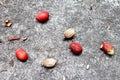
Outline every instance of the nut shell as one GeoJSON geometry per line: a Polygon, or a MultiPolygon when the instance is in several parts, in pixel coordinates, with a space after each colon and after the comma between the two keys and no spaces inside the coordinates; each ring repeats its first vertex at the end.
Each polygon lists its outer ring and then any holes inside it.
{"type": "Polygon", "coordinates": [[[43,66],[49,68],[50,68],[54,67],[57,61],[58,60],[56,60],[53,58],[48,58],[43,61],[43,66]]]}
{"type": "Polygon", "coordinates": [[[6,20],[5,23],[6,28],[7,27],[11,27],[12,23],[11,20],[6,20]]]}
{"type": "Polygon", "coordinates": [[[72,38],[75,34],[75,30],[72,28],[67,29],[64,33],[64,37],[68,39],[68,38],[72,38]]]}

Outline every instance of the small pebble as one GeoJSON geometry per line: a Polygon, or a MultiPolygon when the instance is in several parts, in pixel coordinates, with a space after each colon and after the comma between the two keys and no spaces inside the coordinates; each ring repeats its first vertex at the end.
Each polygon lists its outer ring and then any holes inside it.
{"type": "Polygon", "coordinates": [[[90,65],[87,65],[86,69],[88,70],[90,67],[90,65]]]}

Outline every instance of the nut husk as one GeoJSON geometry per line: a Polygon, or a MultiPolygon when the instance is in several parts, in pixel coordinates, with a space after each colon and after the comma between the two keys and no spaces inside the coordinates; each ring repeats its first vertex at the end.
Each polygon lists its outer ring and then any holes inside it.
{"type": "Polygon", "coordinates": [[[64,33],[64,36],[66,39],[71,38],[75,35],[75,30],[72,28],[67,29],[64,33]]]}
{"type": "Polygon", "coordinates": [[[53,58],[48,58],[43,61],[43,66],[49,68],[50,68],[54,67],[57,61],[58,60],[56,60],[53,58]]]}

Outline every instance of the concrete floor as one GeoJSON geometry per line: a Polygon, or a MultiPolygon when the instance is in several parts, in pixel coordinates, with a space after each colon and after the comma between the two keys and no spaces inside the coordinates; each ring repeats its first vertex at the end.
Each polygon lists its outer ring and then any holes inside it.
{"type": "Polygon", "coordinates": [[[62,80],[63,75],[67,80],[120,80],[120,43],[119,45],[120,39],[120,0],[0,0],[0,39],[2,39],[2,43],[0,43],[0,80],[62,80]],[[115,48],[115,56],[110,57],[103,53],[100,49],[100,45],[102,41],[110,42],[115,48]],[[71,53],[69,49],[69,44],[73,41],[77,41],[82,45],[84,50],[80,56],[76,56],[71,53]],[[15,58],[15,50],[18,48],[22,48],[27,51],[29,55],[29,59],[25,62],[21,62],[15,58]],[[48,11],[50,14],[50,18],[48,22],[44,24],[38,23],[35,18],[35,15],[40,11],[48,11]],[[41,66],[42,61],[48,57],[52,57],[58,60],[57,65],[51,69],[47,69],[41,66]],[[76,31],[76,36],[74,39],[66,41],[63,40],[63,32],[69,28],[74,28],[76,31]],[[16,36],[16,35],[21,37],[28,36],[28,40],[24,41],[21,40],[17,41],[11,41],[13,42],[8,41],[8,37],[16,36]],[[13,24],[11,27],[5,27],[4,22],[7,19],[12,20],[13,24]],[[9,64],[12,59],[15,65],[9,64]],[[91,67],[87,70],[86,68],[88,64],[91,67]],[[109,24],[111,25],[111,29],[107,29],[109,24]],[[90,5],[92,6],[92,10],[90,10],[90,5]]]}

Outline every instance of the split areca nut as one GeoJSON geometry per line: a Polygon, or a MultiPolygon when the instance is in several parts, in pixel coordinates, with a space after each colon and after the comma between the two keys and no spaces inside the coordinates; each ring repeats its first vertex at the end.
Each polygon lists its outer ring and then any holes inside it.
{"type": "Polygon", "coordinates": [[[101,48],[106,54],[110,55],[114,55],[114,48],[112,44],[106,42],[102,42],[101,47],[101,48]]]}

